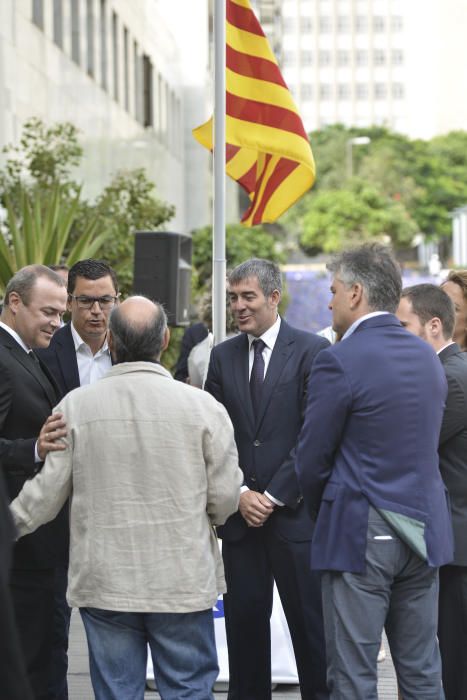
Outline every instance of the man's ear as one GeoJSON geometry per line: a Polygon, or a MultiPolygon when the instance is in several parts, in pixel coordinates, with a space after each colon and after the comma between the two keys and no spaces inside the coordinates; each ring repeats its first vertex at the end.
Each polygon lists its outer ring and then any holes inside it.
{"type": "Polygon", "coordinates": [[[281,298],[281,294],[279,290],[274,290],[270,296],[271,304],[276,307],[279,305],[281,298]]]}
{"type": "Polygon", "coordinates": [[[10,310],[12,314],[16,314],[18,308],[22,303],[22,302],[21,298],[17,292],[13,291],[9,293],[9,302],[7,308],[10,309],[10,310]]]}
{"type": "Polygon", "coordinates": [[[169,328],[166,328],[163,339],[161,353],[165,351],[167,348],[169,344],[170,340],[170,332],[169,328]]]}
{"type": "Polygon", "coordinates": [[[357,282],[352,285],[351,290],[351,308],[353,309],[360,304],[363,296],[363,286],[357,282]]]}
{"type": "Polygon", "coordinates": [[[428,329],[432,337],[438,338],[443,336],[443,328],[442,323],[439,317],[433,317],[427,324],[428,329]]]}

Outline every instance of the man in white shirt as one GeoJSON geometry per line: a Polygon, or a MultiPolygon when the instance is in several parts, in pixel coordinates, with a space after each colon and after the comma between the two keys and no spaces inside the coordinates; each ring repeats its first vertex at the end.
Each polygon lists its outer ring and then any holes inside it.
{"type": "MultiPolygon", "coordinates": [[[[118,285],[116,274],[108,264],[101,260],[85,259],[74,264],[68,272],[68,292],[67,309],[71,316],[71,321],[58,330],[48,348],[38,349],[37,354],[53,376],[60,389],[62,397],[75,388],[93,383],[106,374],[112,367],[112,363],[107,341],[108,324],[110,313],[118,300],[118,285]]],[[[62,568],[56,569],[55,592],[55,625],[53,671],[53,697],[62,700],[67,699],[67,685],[66,678],[68,662],[67,656],[69,624],[71,611],[67,604],[65,596],[67,584],[67,561],[62,568]]]]}

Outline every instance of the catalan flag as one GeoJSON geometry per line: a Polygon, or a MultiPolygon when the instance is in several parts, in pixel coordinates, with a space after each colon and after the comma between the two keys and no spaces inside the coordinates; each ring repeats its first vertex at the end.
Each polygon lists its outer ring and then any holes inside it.
{"type": "MultiPolygon", "coordinates": [[[[239,183],[249,194],[251,204],[241,220],[244,225],[251,226],[265,222],[273,222],[292,205],[313,185],[315,178],[315,165],[309,141],[296,106],[278,67],[275,57],[248,0],[227,0],[226,55],[226,170],[228,175],[239,183]]],[[[213,150],[213,118],[193,131],[195,137],[204,147],[213,150]]]]}

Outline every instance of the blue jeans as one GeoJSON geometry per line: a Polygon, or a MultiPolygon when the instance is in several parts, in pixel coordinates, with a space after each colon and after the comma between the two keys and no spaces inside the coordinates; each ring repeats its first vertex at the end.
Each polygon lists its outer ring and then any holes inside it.
{"type": "Polygon", "coordinates": [[[157,688],[163,700],[213,700],[212,689],[218,674],[218,669],[212,610],[189,613],[125,613],[92,608],[81,608],[80,611],[86,632],[89,651],[90,673],[96,700],[143,700],[146,680],[147,643],[150,646],[157,688]]]}

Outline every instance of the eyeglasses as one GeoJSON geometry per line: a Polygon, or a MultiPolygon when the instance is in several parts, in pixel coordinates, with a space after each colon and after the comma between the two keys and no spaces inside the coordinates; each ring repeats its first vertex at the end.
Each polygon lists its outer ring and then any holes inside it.
{"type": "Polygon", "coordinates": [[[84,309],[91,309],[94,305],[97,302],[101,310],[107,309],[115,305],[120,295],[115,296],[107,295],[100,297],[76,296],[69,294],[69,298],[74,299],[77,303],[78,307],[84,309]]]}

